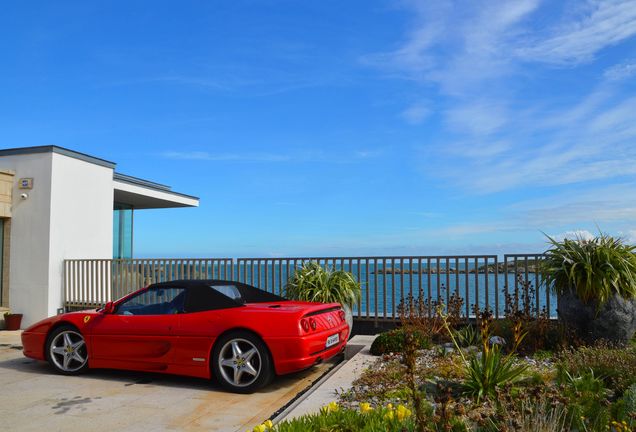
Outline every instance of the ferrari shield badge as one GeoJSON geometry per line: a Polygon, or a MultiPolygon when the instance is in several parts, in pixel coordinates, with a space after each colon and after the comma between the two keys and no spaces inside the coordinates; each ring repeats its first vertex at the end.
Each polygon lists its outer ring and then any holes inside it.
{"type": "Polygon", "coordinates": [[[90,315],[86,315],[83,320],[85,324],[88,323],[91,318],[91,316],[90,315]]]}

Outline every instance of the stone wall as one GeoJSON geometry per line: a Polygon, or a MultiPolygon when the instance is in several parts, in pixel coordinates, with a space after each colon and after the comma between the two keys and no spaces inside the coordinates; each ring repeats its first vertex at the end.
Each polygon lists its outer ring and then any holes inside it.
{"type": "Polygon", "coordinates": [[[5,218],[11,218],[12,193],[14,178],[14,172],[7,170],[0,170],[0,217],[5,218]]]}
{"type": "Polygon", "coordinates": [[[11,219],[5,217],[4,222],[4,230],[2,258],[3,259],[2,266],[2,296],[0,299],[0,306],[4,307],[8,307],[9,303],[10,270],[10,250],[11,238],[10,234],[11,224],[11,219]]]}
{"type": "Polygon", "coordinates": [[[0,328],[4,328],[4,313],[9,311],[7,307],[9,303],[9,282],[10,238],[10,234],[12,202],[12,193],[14,181],[14,175],[13,171],[0,169],[0,216],[3,220],[3,237],[4,241],[2,245],[2,282],[2,294],[0,300],[0,328]]]}

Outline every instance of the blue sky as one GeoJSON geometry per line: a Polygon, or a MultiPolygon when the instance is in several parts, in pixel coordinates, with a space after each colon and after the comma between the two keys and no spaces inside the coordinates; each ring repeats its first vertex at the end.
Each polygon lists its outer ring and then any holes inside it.
{"type": "Polygon", "coordinates": [[[541,231],[555,235],[578,230],[602,230],[636,241],[636,1],[472,1],[468,2],[420,1],[230,1],[23,2],[3,3],[0,18],[0,147],[56,144],[117,162],[120,172],[170,184],[176,190],[201,197],[201,208],[137,211],[135,247],[137,256],[243,256],[539,252],[546,246],[541,231]]]}

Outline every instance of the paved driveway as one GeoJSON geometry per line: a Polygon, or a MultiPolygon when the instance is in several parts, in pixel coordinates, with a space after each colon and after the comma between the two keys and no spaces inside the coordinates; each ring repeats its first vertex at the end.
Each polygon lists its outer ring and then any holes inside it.
{"type": "Polygon", "coordinates": [[[132,372],[99,370],[75,377],[66,377],[53,374],[45,363],[34,361],[22,356],[18,332],[0,331],[0,424],[3,430],[22,431],[165,431],[244,431],[262,422],[325,372],[332,365],[328,363],[297,374],[276,379],[270,386],[253,395],[239,395],[225,392],[214,384],[205,380],[132,372]]]}

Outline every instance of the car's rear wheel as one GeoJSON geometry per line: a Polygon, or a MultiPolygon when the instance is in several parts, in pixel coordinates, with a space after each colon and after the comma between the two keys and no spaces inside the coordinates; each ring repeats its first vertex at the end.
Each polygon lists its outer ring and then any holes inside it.
{"type": "Polygon", "coordinates": [[[215,345],[212,357],[212,367],[214,375],[223,387],[231,391],[239,393],[250,393],[266,385],[273,378],[272,363],[268,349],[259,337],[246,331],[235,331],[220,338],[215,345]]]}
{"type": "Polygon", "coordinates": [[[66,375],[73,375],[78,374],[86,370],[88,366],[88,353],[85,341],[83,335],[75,328],[71,326],[61,326],[54,330],[47,338],[46,351],[47,360],[52,367],[59,373],[66,375]]]}

